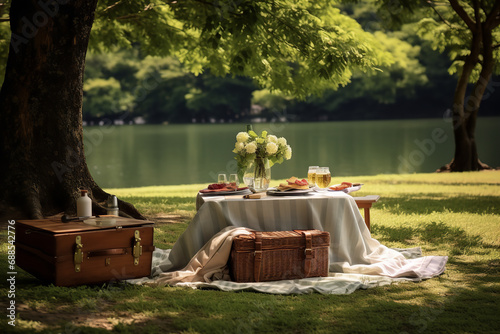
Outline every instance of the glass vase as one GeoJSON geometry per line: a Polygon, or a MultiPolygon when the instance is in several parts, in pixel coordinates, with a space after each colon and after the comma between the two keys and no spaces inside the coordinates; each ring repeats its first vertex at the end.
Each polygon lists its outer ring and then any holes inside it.
{"type": "Polygon", "coordinates": [[[244,175],[243,180],[246,185],[253,191],[258,192],[262,192],[267,190],[269,186],[271,178],[271,169],[268,158],[256,158],[248,167],[244,175]]]}

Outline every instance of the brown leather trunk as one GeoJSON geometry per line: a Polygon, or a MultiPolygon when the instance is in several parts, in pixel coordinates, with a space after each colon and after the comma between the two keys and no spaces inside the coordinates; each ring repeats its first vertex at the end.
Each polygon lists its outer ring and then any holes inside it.
{"type": "Polygon", "coordinates": [[[229,263],[232,280],[238,282],[256,282],[304,278],[309,277],[328,277],[330,233],[317,230],[295,230],[293,231],[255,232],[251,235],[241,235],[234,238],[229,263]]]}
{"type": "Polygon", "coordinates": [[[49,219],[16,221],[16,264],[39,279],[60,286],[72,286],[84,284],[93,284],[149,276],[151,272],[152,253],[154,249],[153,242],[153,222],[117,217],[114,221],[109,217],[104,220],[90,220],[94,225],[78,222],[63,223],[59,220],[49,219]]]}

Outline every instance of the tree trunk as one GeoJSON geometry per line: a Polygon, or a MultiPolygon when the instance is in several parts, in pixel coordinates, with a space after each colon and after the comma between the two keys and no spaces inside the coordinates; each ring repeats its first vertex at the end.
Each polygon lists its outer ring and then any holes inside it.
{"type": "MultiPolygon", "coordinates": [[[[12,35],[4,83],[0,92],[0,137],[2,141],[0,148],[1,165],[0,170],[0,217],[12,219],[28,218],[32,219],[41,218],[64,212],[68,214],[75,214],[79,188],[88,189],[93,202],[93,214],[101,214],[105,212],[102,207],[108,196],[93,180],[86,165],[83,143],[82,114],[83,79],[85,58],[97,0],[59,0],[51,2],[13,0],[10,15],[12,35]]],[[[134,217],[143,218],[134,208],[125,202],[119,202],[120,208],[134,217]]]]}
{"type": "MultiPolygon", "coordinates": [[[[471,29],[473,36],[471,46],[471,52],[466,59],[456,87],[453,103],[453,128],[455,143],[455,152],[453,160],[448,164],[440,168],[438,171],[474,171],[492,168],[482,162],[479,159],[475,137],[475,131],[479,109],[489,81],[492,75],[494,67],[492,30],[494,25],[481,22],[481,18],[479,14],[479,2],[475,1],[475,28],[471,29]],[[469,79],[474,68],[478,64],[480,59],[479,55],[482,55],[481,71],[480,76],[469,96],[467,100],[465,98],[469,79]]],[[[490,13],[491,17],[497,17],[498,8],[490,13]]]]}
{"type": "Polygon", "coordinates": [[[468,113],[466,113],[465,100],[469,78],[476,64],[477,64],[480,52],[481,40],[479,33],[474,33],[473,36],[471,46],[471,52],[466,59],[458,80],[453,101],[453,128],[455,144],[455,152],[453,161],[449,165],[450,170],[455,171],[462,171],[471,170],[472,160],[473,145],[476,145],[471,140],[467,131],[468,113]]]}

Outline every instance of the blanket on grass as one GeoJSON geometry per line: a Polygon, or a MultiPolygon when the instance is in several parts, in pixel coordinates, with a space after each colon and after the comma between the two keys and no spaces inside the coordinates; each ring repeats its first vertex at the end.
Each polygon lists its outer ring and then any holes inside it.
{"type": "Polygon", "coordinates": [[[366,289],[403,281],[419,281],[443,274],[448,257],[444,256],[422,256],[420,248],[400,249],[390,249],[382,245],[376,248],[369,254],[362,254],[364,261],[360,263],[338,262],[330,263],[330,272],[328,277],[311,278],[253,283],[238,283],[230,280],[229,271],[226,265],[231,251],[232,239],[241,234],[250,234],[252,229],[231,226],[225,228],[211,238],[195,255],[182,270],[168,271],[171,266],[169,262],[170,249],[166,250],[158,249],[154,251],[151,277],[129,280],[129,283],[152,286],[181,286],[193,288],[212,288],[227,291],[252,290],[266,293],[281,294],[299,294],[315,292],[323,294],[349,294],[358,289],[366,289]]]}

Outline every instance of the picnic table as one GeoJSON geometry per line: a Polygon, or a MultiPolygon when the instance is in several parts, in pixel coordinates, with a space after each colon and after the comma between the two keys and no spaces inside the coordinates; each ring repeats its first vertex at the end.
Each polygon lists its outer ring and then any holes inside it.
{"type": "Polygon", "coordinates": [[[186,265],[193,256],[217,233],[228,226],[245,227],[260,231],[284,231],[298,229],[316,229],[330,232],[331,237],[330,258],[330,271],[342,271],[342,267],[347,263],[367,263],[364,255],[371,250],[381,246],[379,242],[371,238],[370,232],[353,197],[342,192],[312,192],[304,195],[286,196],[269,196],[259,199],[244,199],[242,195],[204,196],[198,193],[197,200],[197,214],[171,250],[172,269],[179,269],[186,265]]]}
{"type": "MultiPolygon", "coordinates": [[[[419,248],[397,250],[388,248],[373,238],[360,212],[360,208],[354,197],[342,192],[313,192],[308,194],[289,196],[269,196],[257,199],[244,199],[242,195],[197,196],[197,213],[186,229],[170,250],[157,250],[153,260],[152,277],[134,282],[138,284],[163,285],[171,285],[218,288],[226,291],[248,289],[272,293],[306,293],[314,290],[323,293],[349,293],[361,287],[368,287],[387,284],[396,280],[419,280],[437,276],[444,271],[447,257],[433,256],[422,256],[419,248]],[[232,282],[224,279],[226,267],[227,258],[222,259],[222,254],[228,254],[228,238],[244,231],[283,231],[315,229],[330,232],[328,277],[321,277],[273,282],[246,283],[232,282]]],[[[373,203],[375,199],[371,198],[369,202],[373,203]]]]}

